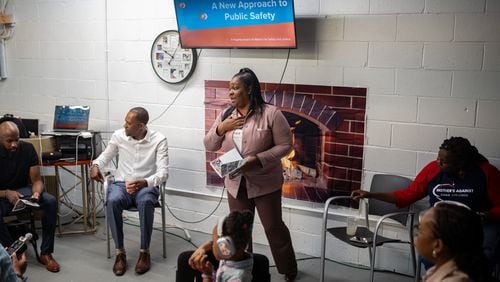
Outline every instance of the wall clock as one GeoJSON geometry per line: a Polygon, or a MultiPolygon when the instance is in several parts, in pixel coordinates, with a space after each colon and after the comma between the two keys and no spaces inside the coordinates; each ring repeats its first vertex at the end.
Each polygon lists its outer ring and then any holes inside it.
{"type": "Polygon", "coordinates": [[[197,61],[197,53],[195,49],[185,49],[181,47],[178,30],[167,30],[158,35],[154,41],[151,50],[151,60],[152,66],[156,74],[165,82],[174,84],[184,82],[191,76],[195,69],[197,61]]]}

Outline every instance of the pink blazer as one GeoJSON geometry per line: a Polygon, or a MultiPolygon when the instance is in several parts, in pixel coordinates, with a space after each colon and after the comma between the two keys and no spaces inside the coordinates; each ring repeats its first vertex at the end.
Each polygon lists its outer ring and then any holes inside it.
{"type": "MultiPolygon", "coordinates": [[[[225,176],[225,185],[231,195],[236,198],[242,177],[245,176],[248,198],[253,198],[271,193],[281,189],[283,182],[283,177],[281,165],[281,158],[285,156],[291,151],[292,145],[292,135],[287,121],[283,114],[274,106],[265,104],[263,108],[262,112],[253,112],[246,119],[243,127],[242,153],[243,157],[256,155],[262,164],[262,168],[255,168],[231,179],[225,176]]],[[[221,121],[222,112],[216,120],[210,130],[204,138],[204,142],[205,146],[208,151],[216,151],[221,148],[226,152],[235,147],[232,137],[233,131],[226,132],[223,137],[216,134],[216,129],[221,121]]]]}

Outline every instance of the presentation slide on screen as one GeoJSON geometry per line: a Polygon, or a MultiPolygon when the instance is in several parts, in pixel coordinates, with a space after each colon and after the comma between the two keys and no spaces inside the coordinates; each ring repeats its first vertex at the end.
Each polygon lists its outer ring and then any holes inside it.
{"type": "Polygon", "coordinates": [[[88,127],[90,108],[89,106],[56,106],[54,117],[54,130],[63,129],[79,129],[86,130],[88,127]]]}
{"type": "Polygon", "coordinates": [[[186,48],[207,47],[273,47],[292,48],[296,47],[294,19],[293,0],[244,1],[229,0],[221,1],[191,0],[174,0],[177,18],[178,27],[180,34],[182,46],[186,48]]]}

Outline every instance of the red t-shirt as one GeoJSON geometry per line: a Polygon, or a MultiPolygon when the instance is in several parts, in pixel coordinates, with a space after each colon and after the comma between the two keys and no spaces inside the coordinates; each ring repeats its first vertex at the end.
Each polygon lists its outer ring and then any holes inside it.
{"type": "Polygon", "coordinates": [[[437,161],[432,161],[423,168],[418,174],[415,179],[408,187],[392,192],[397,200],[396,205],[399,207],[407,206],[429,195],[431,205],[435,202],[441,200],[452,200],[462,202],[466,204],[476,211],[489,211],[491,217],[497,221],[500,221],[500,171],[494,166],[487,162],[483,162],[478,169],[469,175],[469,174],[462,180],[440,171],[437,161]]]}

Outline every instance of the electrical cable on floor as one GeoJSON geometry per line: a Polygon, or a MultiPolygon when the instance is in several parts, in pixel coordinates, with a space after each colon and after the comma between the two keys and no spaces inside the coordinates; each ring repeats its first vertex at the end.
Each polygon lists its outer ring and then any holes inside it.
{"type": "MultiPolygon", "coordinates": [[[[326,261],[328,261],[344,266],[362,270],[366,270],[369,271],[370,269],[369,267],[362,265],[343,262],[327,258],[326,257],[326,261]]],[[[409,274],[383,269],[376,269],[375,272],[380,272],[399,275],[400,276],[408,277],[409,278],[413,278],[414,276],[409,274]]],[[[193,247],[198,248],[198,246],[193,243],[182,236],[178,235],[177,234],[165,231],[168,234],[173,235],[187,242],[193,246],[193,247]]],[[[302,261],[310,260],[321,259],[321,257],[317,257],[311,256],[312,257],[308,257],[296,259],[297,262],[302,261]]],[[[140,227],[140,225],[124,221],[124,224],[126,224],[130,226],[139,227],[140,227]]],[[[159,228],[154,227],[153,229],[160,232],[163,231],[159,228]]],[[[271,265],[268,267],[272,268],[276,267],[276,265],[271,265]]]]}
{"type": "MultiPolygon", "coordinates": [[[[348,263],[335,260],[327,258],[324,259],[328,261],[344,266],[358,269],[370,271],[370,267],[358,264],[348,263]]],[[[380,272],[394,274],[407,277],[409,278],[413,278],[415,276],[408,274],[390,270],[384,269],[375,269],[375,272],[380,272]]],[[[321,259],[321,257],[316,257],[313,256],[309,257],[297,259],[295,260],[297,261],[301,261],[317,259],[321,259]]],[[[276,265],[270,265],[270,267],[276,267],[276,265]]]]}

